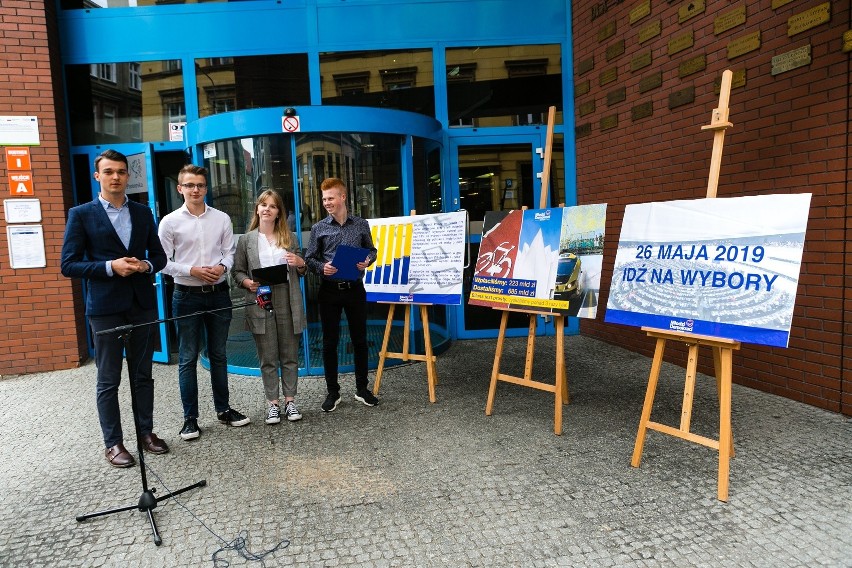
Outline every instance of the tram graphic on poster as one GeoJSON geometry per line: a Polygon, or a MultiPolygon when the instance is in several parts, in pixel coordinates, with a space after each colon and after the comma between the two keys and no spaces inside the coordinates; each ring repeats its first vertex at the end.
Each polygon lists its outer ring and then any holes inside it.
{"type": "Polygon", "coordinates": [[[466,213],[454,212],[389,218],[369,219],[373,241],[378,251],[376,262],[366,270],[364,280],[368,301],[381,302],[460,305],[462,296],[462,282],[466,237],[466,213]]]}
{"type": "Polygon", "coordinates": [[[474,271],[469,301],[470,305],[548,312],[594,319],[597,311],[605,227],[606,203],[561,208],[488,212],[485,217],[481,244],[474,271]]]}
{"type": "Polygon", "coordinates": [[[788,344],[806,230],[811,194],[792,194],[703,199],[627,205],[625,211],[605,317],[606,322],[727,338],[743,342],[784,347],[788,344]]]}

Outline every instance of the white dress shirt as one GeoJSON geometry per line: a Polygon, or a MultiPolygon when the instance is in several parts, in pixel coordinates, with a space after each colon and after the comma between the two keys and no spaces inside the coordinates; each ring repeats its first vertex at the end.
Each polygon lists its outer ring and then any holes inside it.
{"type": "Polygon", "coordinates": [[[284,254],[288,251],[270,243],[265,236],[258,231],[258,253],[261,267],[266,267],[285,264],[284,254]]]}
{"type": "Polygon", "coordinates": [[[190,286],[209,284],[189,274],[193,266],[214,267],[221,263],[226,270],[216,284],[225,281],[227,272],[232,268],[235,249],[235,242],[231,220],[226,213],[206,205],[203,213],[198,216],[192,214],[185,205],[164,217],[159,224],[158,234],[169,261],[162,272],[173,276],[175,283],[190,286]]]}

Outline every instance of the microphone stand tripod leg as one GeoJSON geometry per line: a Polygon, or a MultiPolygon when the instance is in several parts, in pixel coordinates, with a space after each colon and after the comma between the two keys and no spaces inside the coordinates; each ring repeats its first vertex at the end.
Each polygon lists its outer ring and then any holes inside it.
{"type": "Polygon", "coordinates": [[[158,502],[192,489],[206,486],[206,480],[202,480],[194,484],[156,498],[154,493],[157,489],[149,489],[147,481],[146,469],[144,457],[144,448],[138,415],[138,406],[135,389],[136,383],[131,362],[131,347],[129,336],[136,327],[148,327],[153,322],[120,327],[121,335],[123,340],[125,353],[128,363],[128,372],[130,383],[130,397],[136,435],[140,471],[143,490],[137,505],[128,506],[76,516],[76,520],[81,521],[91,518],[136,509],[147,514],[151,527],[155,545],[159,546],[163,543],[152,513],[158,502]]]}

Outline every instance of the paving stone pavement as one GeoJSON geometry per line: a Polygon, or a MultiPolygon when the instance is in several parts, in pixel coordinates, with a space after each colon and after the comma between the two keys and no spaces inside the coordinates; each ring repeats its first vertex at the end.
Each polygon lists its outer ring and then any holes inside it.
{"type": "MultiPolygon", "coordinates": [[[[305,420],[266,426],[260,378],[231,375],[231,404],[254,420],[247,428],[228,428],[215,421],[207,370],[199,369],[202,437],[185,443],[177,435],[182,424],[176,366],[155,365],[156,389],[155,430],[172,445],[170,454],[147,457],[148,481],[160,494],[206,479],[208,485],[160,502],[153,513],[164,542],[155,547],[146,515],[137,510],[76,522],[76,515],[138,503],[142,490],[139,467],[116,471],[104,462],[94,403],[94,364],[73,370],[0,379],[0,566],[213,566],[212,554],[242,534],[253,554],[284,544],[264,559],[266,566],[407,566],[427,567],[500,566],[773,567],[852,566],[852,421],[841,416],[734,384],[733,422],[736,456],[732,461],[729,503],[716,501],[717,454],[713,450],[649,431],[641,468],[629,467],[650,366],[650,359],[587,337],[571,336],[565,341],[571,403],[565,407],[563,436],[553,435],[553,395],[504,383],[499,383],[493,416],[483,414],[495,345],[494,340],[458,341],[438,357],[437,404],[428,402],[425,367],[419,363],[388,369],[382,380],[379,407],[368,408],[352,399],[352,375],[342,377],[344,400],[336,412],[324,415],[319,408],[326,391],[319,377],[301,378],[298,398],[305,420]]],[[[664,364],[652,419],[678,425],[684,369],[664,364]]],[[[713,437],[719,432],[715,380],[702,375],[697,383],[692,431],[713,437]]],[[[502,372],[522,375],[527,338],[506,340],[502,372]]],[[[535,372],[543,380],[553,376],[554,338],[537,338],[535,372]]],[[[235,566],[261,566],[228,549],[217,556],[235,566]]],[[[126,380],[122,385],[125,432],[133,432],[126,380]]],[[[135,455],[135,437],[128,435],[125,443],[135,455]]]]}

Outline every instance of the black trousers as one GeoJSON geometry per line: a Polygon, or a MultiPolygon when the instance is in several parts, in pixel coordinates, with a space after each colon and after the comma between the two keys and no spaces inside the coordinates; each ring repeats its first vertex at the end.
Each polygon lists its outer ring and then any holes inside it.
{"type": "Polygon", "coordinates": [[[332,281],[323,281],[319,290],[318,299],[323,338],[323,361],[328,393],[339,393],[340,387],[338,380],[338,349],[340,334],[341,317],[344,312],[348,322],[350,339],[353,347],[356,390],[367,390],[368,377],[367,307],[366,294],[362,281],[350,282],[350,287],[341,289],[337,283],[332,281]]]}

